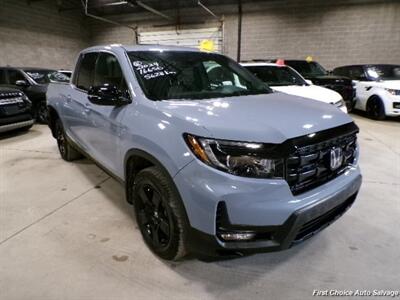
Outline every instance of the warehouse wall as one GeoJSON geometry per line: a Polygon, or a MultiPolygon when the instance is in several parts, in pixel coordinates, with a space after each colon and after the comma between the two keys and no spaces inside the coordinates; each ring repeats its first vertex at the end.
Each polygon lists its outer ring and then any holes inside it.
{"type": "Polygon", "coordinates": [[[0,65],[35,66],[39,67],[62,68],[70,68],[74,63],[76,55],[80,50],[88,45],[88,33],[83,25],[83,17],[79,14],[59,13],[56,5],[56,1],[50,0],[38,1],[36,2],[32,1],[30,5],[24,0],[0,0],[0,65]]]}
{"type": "Polygon", "coordinates": [[[95,20],[88,19],[87,21],[89,25],[90,31],[90,44],[92,45],[111,44],[115,43],[124,44],[135,44],[135,32],[131,29],[127,27],[119,27],[112,24],[102,22],[95,20]]]}
{"type": "MultiPolygon", "coordinates": [[[[358,63],[400,63],[400,1],[380,0],[326,0],[322,1],[310,0],[272,0],[243,5],[242,46],[242,60],[282,57],[291,58],[302,58],[311,55],[328,68],[343,64],[358,63]]],[[[35,1],[15,0],[0,0],[0,65],[23,65],[59,68],[68,68],[73,65],[76,55],[81,49],[90,45],[110,43],[134,44],[135,40],[134,32],[130,28],[116,26],[84,18],[78,11],[58,13],[56,1],[50,0],[35,1]]],[[[220,16],[224,15],[224,50],[227,55],[237,58],[237,26],[238,22],[236,6],[220,6],[210,8],[220,16]]],[[[137,25],[141,28],[147,28],[151,25],[161,25],[167,21],[149,13],[136,16],[118,16],[117,20],[133,26],[137,25]]],[[[182,21],[201,22],[206,26],[216,21],[199,7],[181,11],[182,21]]],[[[174,17],[174,10],[166,13],[174,17]]]]}
{"type": "MultiPolygon", "coordinates": [[[[380,0],[302,0],[272,0],[243,5],[242,42],[242,59],[260,59],[281,57],[288,58],[303,58],[310,55],[327,67],[331,68],[340,65],[358,63],[400,63],[400,1],[380,0]]],[[[91,23],[91,44],[112,42],[119,43],[134,43],[133,33],[127,28],[117,27],[95,21],[91,23]]],[[[236,59],[238,34],[237,30],[238,22],[236,6],[210,7],[219,15],[224,15],[224,48],[226,54],[236,59]]],[[[181,11],[183,21],[187,20],[191,22],[200,21],[207,25],[211,21],[215,21],[200,8],[181,11]]],[[[134,16],[119,16],[117,20],[130,25],[147,26],[152,23],[157,24],[163,21],[153,21],[154,17],[150,14],[146,16],[140,15],[136,21],[134,16]]],[[[165,13],[173,16],[173,11],[165,13]]]]}
{"type": "MultiPolygon", "coordinates": [[[[273,58],[279,57],[294,58],[303,58],[310,55],[327,67],[331,68],[339,65],[359,63],[400,63],[400,1],[371,1],[366,4],[358,4],[354,2],[350,6],[351,1],[330,1],[323,1],[290,1],[284,1],[279,4],[268,4],[258,7],[258,11],[254,13],[254,6],[245,6],[243,11],[249,11],[243,16],[242,59],[273,58]]],[[[235,49],[236,41],[232,40],[229,49],[235,49]]]]}

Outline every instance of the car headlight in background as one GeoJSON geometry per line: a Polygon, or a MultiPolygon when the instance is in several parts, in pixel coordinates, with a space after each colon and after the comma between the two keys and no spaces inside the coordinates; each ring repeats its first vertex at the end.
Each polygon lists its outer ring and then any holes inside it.
{"type": "Polygon", "coordinates": [[[400,95],[400,90],[394,89],[390,89],[386,88],[385,90],[389,92],[389,93],[393,95],[398,96],[400,95]]]}
{"type": "Polygon", "coordinates": [[[217,169],[237,176],[257,178],[267,178],[271,179],[284,177],[284,160],[281,158],[276,158],[271,153],[271,149],[268,145],[261,143],[240,142],[214,139],[199,137],[189,134],[185,134],[184,137],[187,144],[196,157],[206,164],[217,169]]]}

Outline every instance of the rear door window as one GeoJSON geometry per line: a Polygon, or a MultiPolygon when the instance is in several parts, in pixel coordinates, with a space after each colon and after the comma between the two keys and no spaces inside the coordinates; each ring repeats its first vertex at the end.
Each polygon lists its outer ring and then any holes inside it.
{"type": "Polygon", "coordinates": [[[95,66],[98,55],[98,53],[91,52],[93,53],[87,53],[82,55],[79,62],[78,70],[76,78],[76,86],[80,89],[87,91],[91,88],[90,87],[94,85],[94,78],[95,66]]]}

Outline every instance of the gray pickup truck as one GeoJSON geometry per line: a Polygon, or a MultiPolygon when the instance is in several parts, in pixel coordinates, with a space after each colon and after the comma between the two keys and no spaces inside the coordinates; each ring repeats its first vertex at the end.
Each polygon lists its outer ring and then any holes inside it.
{"type": "Polygon", "coordinates": [[[89,48],[80,53],[70,84],[50,84],[47,94],[50,127],[55,138],[62,158],[71,161],[83,155],[90,158],[125,186],[127,201],[133,204],[139,229],[145,242],[154,253],[163,259],[176,260],[189,253],[210,257],[286,249],[309,238],[336,220],[354,203],[361,184],[361,176],[358,163],[357,127],[350,117],[332,105],[275,92],[230,58],[215,53],[201,52],[195,49],[161,46],[131,46],[112,45],[89,48]]]}

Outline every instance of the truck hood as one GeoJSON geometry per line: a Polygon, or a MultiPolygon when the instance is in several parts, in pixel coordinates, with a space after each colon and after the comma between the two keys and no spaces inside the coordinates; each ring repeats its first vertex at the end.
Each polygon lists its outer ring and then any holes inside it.
{"type": "Polygon", "coordinates": [[[334,91],[329,89],[314,85],[305,85],[301,86],[297,85],[292,85],[288,86],[271,86],[272,89],[288,94],[302,97],[320,101],[327,103],[334,103],[342,99],[341,95],[334,91]]]}
{"type": "Polygon", "coordinates": [[[254,142],[281,143],[288,139],[328,129],[352,122],[349,116],[331,105],[316,101],[307,101],[303,98],[279,93],[261,95],[221,98],[206,100],[190,100],[162,101],[157,104],[164,114],[184,120],[187,124],[184,131],[195,134],[201,130],[196,131],[196,127],[201,127],[206,129],[211,137],[223,139],[254,142]]]}

